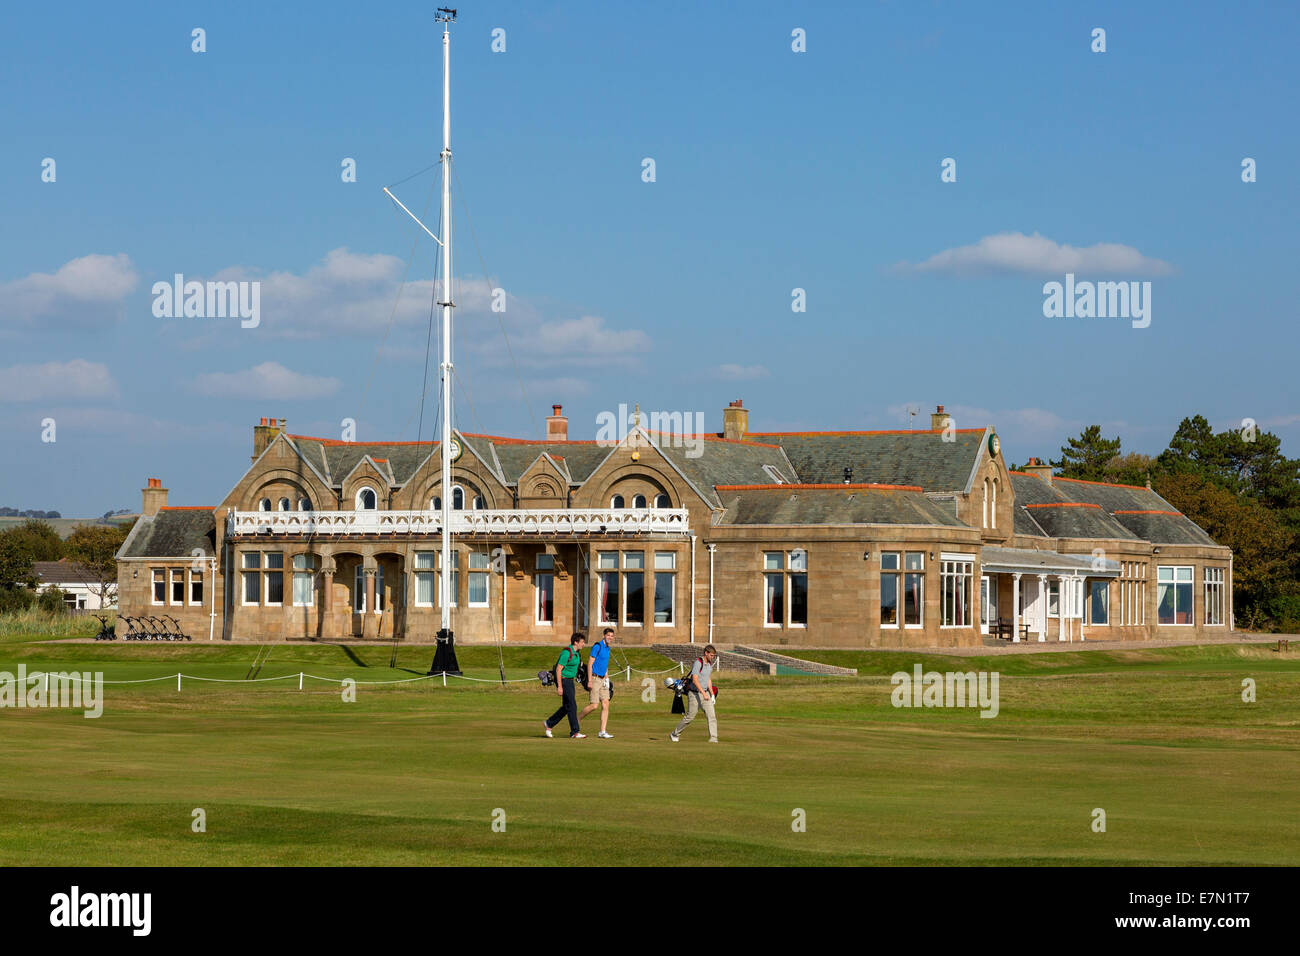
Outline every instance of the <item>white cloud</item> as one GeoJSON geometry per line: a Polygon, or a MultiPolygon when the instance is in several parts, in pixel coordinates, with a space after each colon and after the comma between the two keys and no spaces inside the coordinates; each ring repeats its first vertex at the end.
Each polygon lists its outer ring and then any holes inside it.
{"type": "Polygon", "coordinates": [[[28,365],[16,365],[0,370],[0,401],[21,402],[53,399],[62,401],[82,399],[101,399],[115,397],[119,391],[107,365],[80,359],[73,359],[68,361],[28,365]]]}
{"type": "MultiPolygon", "coordinates": [[[[280,270],[262,276],[242,266],[224,270],[212,278],[219,280],[259,279],[261,283],[261,332],[268,335],[301,339],[360,334],[380,342],[379,359],[423,360],[430,310],[440,284],[431,279],[410,279],[403,285],[404,261],[393,255],[356,253],[340,247],[300,274],[280,270]]],[[[518,366],[552,370],[627,362],[651,347],[651,338],[643,331],[612,328],[603,317],[591,316],[569,319],[545,319],[532,304],[504,291],[505,312],[493,312],[493,285],[485,278],[458,278],[454,286],[456,351],[473,352],[494,368],[511,365],[500,332],[505,325],[518,366]]],[[[439,339],[436,323],[431,347],[436,361],[439,339]]]]}
{"type": "Polygon", "coordinates": [[[1084,248],[1058,243],[1037,233],[1029,236],[1014,231],[985,237],[973,244],[945,250],[918,264],[901,263],[894,267],[896,272],[907,274],[934,274],[966,277],[999,275],[1060,276],[1068,273],[1111,276],[1118,275],[1158,276],[1172,274],[1173,267],[1161,260],[1144,256],[1135,247],[1114,243],[1098,243],[1084,248]]]}
{"type": "Polygon", "coordinates": [[[761,364],[748,366],[727,363],[719,366],[715,370],[718,377],[724,380],[735,381],[747,381],[765,378],[770,374],[768,369],[761,364]]]}
{"type": "Polygon", "coordinates": [[[127,254],[108,255],[93,254],[68,261],[54,273],[36,273],[0,284],[0,321],[27,326],[47,322],[86,326],[106,320],[115,320],[123,314],[125,298],[137,284],[138,276],[127,254]]]}
{"type": "Polygon", "coordinates": [[[194,387],[198,393],[209,397],[247,399],[314,399],[334,395],[342,384],[335,378],[311,376],[295,372],[276,362],[265,362],[246,370],[237,372],[220,372],[201,374],[196,380],[194,387]]]}

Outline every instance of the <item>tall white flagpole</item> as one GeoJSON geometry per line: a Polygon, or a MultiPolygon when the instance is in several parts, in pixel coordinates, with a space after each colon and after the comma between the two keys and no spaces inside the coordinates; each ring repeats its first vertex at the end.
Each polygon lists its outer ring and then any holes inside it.
{"type": "Polygon", "coordinates": [[[441,154],[442,175],[441,248],[443,265],[442,276],[442,339],[441,385],[443,408],[441,437],[442,505],[441,571],[440,584],[441,630],[438,637],[443,640],[449,635],[451,626],[450,605],[454,597],[451,593],[451,540],[450,527],[452,508],[451,452],[453,393],[451,350],[451,320],[453,304],[452,286],[451,191],[450,56],[449,24],[456,12],[439,9],[438,18],[444,23],[443,44],[443,147],[441,154]]]}

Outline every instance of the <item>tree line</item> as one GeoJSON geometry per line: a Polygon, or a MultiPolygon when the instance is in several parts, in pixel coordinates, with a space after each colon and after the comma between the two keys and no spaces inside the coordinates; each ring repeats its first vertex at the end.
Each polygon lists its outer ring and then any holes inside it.
{"type": "Polygon", "coordinates": [[[48,522],[38,519],[29,519],[0,533],[0,613],[25,610],[35,604],[52,611],[62,611],[62,593],[51,589],[38,597],[34,566],[36,562],[68,560],[72,578],[88,587],[91,592],[111,603],[116,596],[117,569],[115,556],[134,523],[78,525],[65,541],[48,522]]]}

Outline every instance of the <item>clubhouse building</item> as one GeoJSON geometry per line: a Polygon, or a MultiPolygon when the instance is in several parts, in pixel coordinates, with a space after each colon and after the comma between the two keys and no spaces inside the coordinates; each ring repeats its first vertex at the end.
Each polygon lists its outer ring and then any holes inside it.
{"type": "Polygon", "coordinates": [[[554,405],[544,441],[454,433],[451,593],[440,594],[441,474],[438,442],[345,442],[288,433],[283,419],[264,419],[253,428],[252,463],[216,507],[173,507],[160,479],[148,480],[140,518],[118,555],[120,614],[171,616],[195,639],[434,641],[445,599],[459,643],[550,642],[609,623],[627,643],[719,643],[859,647],[978,645],[989,634],[1013,641],[1137,640],[1221,635],[1232,627],[1232,553],[1149,488],[1063,479],[1033,458],[1023,473],[1007,470],[993,428],[955,429],[939,405],[928,430],[778,433],[749,431],[749,411],[737,400],[724,409],[721,433],[685,436],[634,425],[618,441],[571,441],[561,407],[554,405]]]}

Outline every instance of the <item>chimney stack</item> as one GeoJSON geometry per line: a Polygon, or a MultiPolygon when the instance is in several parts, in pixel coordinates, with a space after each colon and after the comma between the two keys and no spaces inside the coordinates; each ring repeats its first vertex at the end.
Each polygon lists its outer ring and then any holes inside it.
{"type": "Polygon", "coordinates": [[[951,424],[951,418],[945,411],[944,405],[938,405],[935,412],[931,414],[931,430],[940,431],[947,429],[951,424]]]}
{"type": "Polygon", "coordinates": [[[286,423],[285,419],[279,419],[263,417],[253,430],[253,451],[252,460],[256,461],[270,444],[276,435],[283,430],[286,423]]]}
{"type": "Polygon", "coordinates": [[[725,439],[744,440],[748,430],[748,410],[743,407],[742,399],[731,401],[724,411],[723,424],[723,432],[725,439]]]}
{"type": "Polygon", "coordinates": [[[168,498],[168,489],[163,487],[159,478],[148,478],[146,487],[142,491],[142,507],[141,512],[142,516],[154,516],[163,508],[167,506],[168,498]]]}
{"type": "Polygon", "coordinates": [[[568,442],[568,418],[562,415],[562,406],[558,404],[553,404],[553,414],[547,418],[547,429],[546,440],[554,442],[568,442]]]}
{"type": "Polygon", "coordinates": [[[1052,466],[1043,462],[1035,457],[1031,457],[1023,468],[1025,472],[1038,478],[1048,484],[1052,484],[1052,466]]]}

